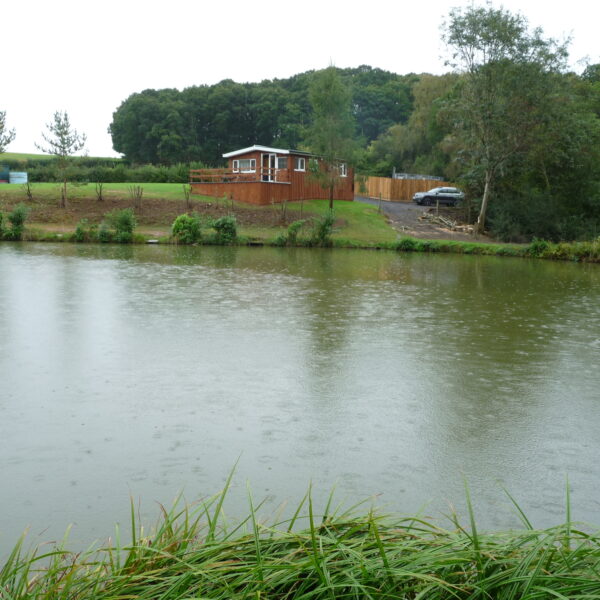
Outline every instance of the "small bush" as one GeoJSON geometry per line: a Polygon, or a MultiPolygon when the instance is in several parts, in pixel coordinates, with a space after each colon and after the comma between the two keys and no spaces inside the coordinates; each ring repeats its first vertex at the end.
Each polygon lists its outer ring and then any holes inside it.
{"type": "Polygon", "coordinates": [[[325,247],[326,246],[331,246],[331,236],[333,232],[333,227],[335,220],[335,216],[333,211],[328,211],[323,217],[315,220],[311,237],[311,244],[325,247]]]}
{"type": "Polygon", "coordinates": [[[273,243],[276,246],[278,246],[282,247],[287,245],[288,239],[286,235],[287,234],[281,233],[274,238],[273,243]]]}
{"type": "Polygon", "coordinates": [[[11,229],[2,229],[2,224],[0,221],[0,229],[4,238],[11,240],[21,240],[23,234],[25,221],[26,221],[28,213],[28,209],[24,204],[20,203],[8,214],[7,218],[11,225],[11,229]]]}
{"type": "Polygon", "coordinates": [[[396,246],[397,250],[402,251],[415,251],[417,242],[414,238],[407,237],[403,237],[398,241],[396,246]]]}
{"type": "Polygon", "coordinates": [[[216,232],[216,243],[225,244],[233,243],[237,237],[237,223],[234,216],[229,215],[217,219],[212,225],[216,232]]]}
{"type": "Polygon", "coordinates": [[[299,234],[307,220],[298,220],[293,222],[288,226],[287,231],[287,243],[294,246],[297,242],[299,234]]]}
{"type": "Polygon", "coordinates": [[[183,214],[176,218],[172,226],[172,234],[177,243],[186,244],[191,244],[200,242],[202,237],[201,232],[201,221],[199,215],[195,214],[191,215],[183,214]]]}
{"type": "Polygon", "coordinates": [[[543,255],[550,247],[550,243],[542,239],[534,238],[527,248],[527,254],[533,257],[539,257],[543,255]]]}
{"type": "Polygon", "coordinates": [[[109,228],[107,224],[103,222],[100,226],[97,233],[97,238],[99,242],[104,243],[110,243],[112,240],[112,233],[109,228]]]}
{"type": "Polygon", "coordinates": [[[73,235],[73,240],[76,242],[81,243],[89,240],[89,233],[87,229],[88,219],[83,219],[78,222],[75,231],[73,235]]]}
{"type": "Polygon", "coordinates": [[[106,214],[105,219],[106,223],[114,230],[116,235],[123,234],[127,237],[127,235],[131,238],[134,230],[137,224],[133,210],[130,208],[120,210],[116,210],[106,214]]]}

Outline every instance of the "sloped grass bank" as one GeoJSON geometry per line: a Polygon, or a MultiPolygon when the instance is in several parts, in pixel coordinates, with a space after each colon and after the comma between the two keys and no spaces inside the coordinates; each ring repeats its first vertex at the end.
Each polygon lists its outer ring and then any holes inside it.
{"type": "Polygon", "coordinates": [[[0,571],[0,598],[13,600],[38,599],[118,600],[257,599],[444,599],[600,599],[600,534],[587,532],[569,521],[553,528],[535,531],[522,513],[523,530],[479,534],[471,508],[468,527],[453,517],[449,530],[421,517],[388,517],[369,511],[335,509],[330,501],[321,516],[317,516],[309,492],[290,519],[272,525],[260,522],[250,496],[250,512],[244,521],[232,527],[221,518],[224,493],[196,507],[165,509],[156,529],[148,536],[136,523],[132,507],[132,544],[120,546],[118,530],[114,544],[77,554],[63,547],[48,551],[25,552],[21,540],[0,571]]]}

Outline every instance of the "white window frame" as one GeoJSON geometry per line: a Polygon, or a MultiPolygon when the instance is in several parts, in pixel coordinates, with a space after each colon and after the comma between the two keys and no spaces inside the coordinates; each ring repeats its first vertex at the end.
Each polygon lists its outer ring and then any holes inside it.
{"type": "Polygon", "coordinates": [[[280,160],[284,160],[288,162],[288,164],[289,166],[288,156],[278,156],[277,159],[277,169],[287,170],[288,168],[288,166],[285,167],[281,167],[279,163],[280,160]]]}
{"type": "Polygon", "coordinates": [[[233,160],[232,164],[232,168],[233,172],[238,173],[238,172],[245,173],[256,173],[256,158],[250,158],[248,159],[237,159],[233,160]],[[249,164],[249,168],[241,168],[240,163],[247,160],[249,164]]]}
{"type": "Polygon", "coordinates": [[[294,171],[299,172],[305,172],[306,170],[306,161],[304,157],[295,157],[294,160],[295,165],[294,166],[294,171]],[[298,165],[298,167],[296,167],[296,166],[296,161],[298,165]],[[302,165],[302,167],[299,166],[302,165]]]}
{"type": "Polygon", "coordinates": [[[340,163],[339,167],[339,171],[340,177],[346,177],[348,176],[348,172],[347,165],[346,163],[340,163]]]}

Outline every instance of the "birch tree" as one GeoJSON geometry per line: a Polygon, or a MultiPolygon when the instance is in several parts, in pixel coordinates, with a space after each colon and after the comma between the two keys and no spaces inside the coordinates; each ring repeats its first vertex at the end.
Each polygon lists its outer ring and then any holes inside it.
{"type": "Polygon", "coordinates": [[[488,6],[452,10],[444,27],[444,39],[450,51],[449,65],[463,75],[450,109],[455,130],[461,139],[466,155],[482,179],[483,196],[476,228],[477,234],[484,231],[486,215],[496,177],[507,163],[532,146],[540,136],[545,123],[544,108],[552,98],[552,74],[564,70],[567,56],[566,44],[560,44],[551,39],[544,39],[540,28],[530,30],[525,17],[488,6]]]}

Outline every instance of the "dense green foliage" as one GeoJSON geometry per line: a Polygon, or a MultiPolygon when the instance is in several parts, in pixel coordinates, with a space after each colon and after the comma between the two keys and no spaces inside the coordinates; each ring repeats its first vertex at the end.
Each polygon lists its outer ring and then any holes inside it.
{"type": "Polygon", "coordinates": [[[182,214],[177,217],[173,223],[172,228],[172,235],[177,243],[188,244],[198,243],[202,240],[201,229],[202,223],[198,214],[194,214],[190,215],[186,214],[182,214]]]}
{"type": "MultiPolygon", "coordinates": [[[[187,183],[189,179],[189,170],[204,168],[205,164],[198,162],[187,164],[180,163],[169,165],[133,165],[122,159],[106,158],[74,157],[66,170],[69,182],[84,183],[187,183]]],[[[1,158],[0,163],[7,166],[10,170],[27,172],[29,182],[62,182],[62,173],[57,158],[40,155],[26,159],[1,158]]]]}
{"type": "Polygon", "coordinates": [[[4,216],[0,211],[0,239],[15,241],[21,240],[23,235],[25,224],[29,211],[26,205],[19,202],[7,216],[7,219],[10,224],[9,228],[5,228],[5,221],[4,216]]]}
{"type": "MultiPolygon", "coordinates": [[[[211,164],[221,164],[224,152],[256,144],[297,149],[304,143],[307,128],[313,122],[308,92],[314,73],[306,72],[287,79],[266,80],[259,83],[236,83],[228,79],[211,86],[195,86],[180,91],[172,89],[148,90],[133,94],[122,103],[115,112],[110,127],[114,148],[133,163],[171,164],[179,162],[201,161],[211,164]]],[[[351,91],[353,114],[356,120],[355,135],[367,141],[373,140],[389,126],[407,120],[412,108],[411,86],[416,77],[412,75],[403,76],[366,66],[351,69],[335,69],[351,91]]]]}
{"type": "Polygon", "coordinates": [[[234,215],[227,215],[217,219],[212,223],[212,227],[216,232],[215,242],[219,244],[230,244],[236,241],[237,235],[237,222],[234,215]]]}
{"type": "Polygon", "coordinates": [[[65,239],[80,243],[83,242],[93,242],[108,243],[113,242],[126,244],[134,242],[134,231],[137,224],[133,210],[129,208],[128,209],[116,210],[107,213],[100,225],[90,225],[87,219],[82,219],[77,225],[73,234],[65,239]]]}
{"type": "Polygon", "coordinates": [[[333,504],[331,497],[321,513],[316,510],[309,491],[289,520],[272,523],[259,516],[250,494],[248,516],[237,526],[222,518],[225,491],[194,508],[176,506],[164,512],[154,531],[147,533],[136,523],[133,505],[131,543],[120,545],[121,534],[117,530],[116,545],[106,544],[99,550],[73,553],[63,545],[54,550],[43,548],[25,551],[21,539],[0,570],[0,596],[16,600],[43,599],[62,600],[112,600],[134,598],[141,600],[181,600],[195,598],[234,600],[267,598],[271,600],[399,599],[456,600],[493,599],[498,600],[599,599],[600,536],[596,530],[571,522],[568,498],[565,523],[543,530],[534,529],[522,510],[517,506],[524,528],[505,532],[482,533],[477,527],[475,515],[467,495],[468,525],[451,514],[447,528],[423,516],[382,516],[373,509],[360,513],[357,507],[345,508],[333,504]]]}

